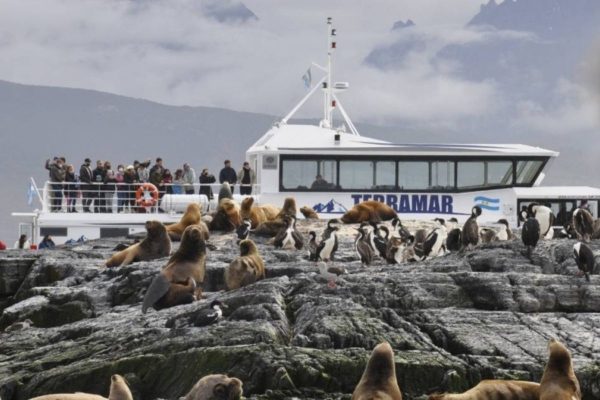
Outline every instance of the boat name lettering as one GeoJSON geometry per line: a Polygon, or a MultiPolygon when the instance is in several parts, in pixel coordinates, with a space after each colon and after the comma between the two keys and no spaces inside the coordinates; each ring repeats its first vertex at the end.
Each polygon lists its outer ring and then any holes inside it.
{"type": "Polygon", "coordinates": [[[453,214],[453,197],[449,195],[405,194],[350,194],[353,200],[355,205],[368,200],[373,200],[385,203],[399,213],[428,213],[453,214]]]}

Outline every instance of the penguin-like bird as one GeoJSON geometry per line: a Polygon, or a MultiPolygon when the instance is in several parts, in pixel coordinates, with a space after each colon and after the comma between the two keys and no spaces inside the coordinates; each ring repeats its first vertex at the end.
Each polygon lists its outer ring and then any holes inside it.
{"type": "Polygon", "coordinates": [[[553,236],[553,228],[555,217],[552,211],[549,207],[534,202],[530,204],[527,209],[527,213],[528,217],[532,217],[538,220],[540,228],[540,239],[551,239],[553,236]]]}
{"type": "Polygon", "coordinates": [[[373,236],[373,242],[375,246],[375,249],[381,258],[385,259],[386,257],[387,247],[390,235],[390,232],[387,226],[379,225],[375,229],[373,236]]]}
{"type": "Polygon", "coordinates": [[[369,266],[372,261],[374,256],[374,252],[369,242],[368,233],[365,227],[361,227],[357,229],[358,233],[355,240],[355,249],[360,259],[363,266],[369,266]]]}
{"type": "Polygon", "coordinates": [[[320,275],[327,279],[328,283],[328,287],[332,288],[336,288],[336,282],[338,277],[347,271],[343,268],[333,266],[327,267],[327,263],[320,261],[318,265],[320,275]]]}
{"type": "Polygon", "coordinates": [[[505,219],[500,219],[496,222],[499,224],[499,230],[496,234],[496,240],[501,241],[505,241],[512,240],[514,237],[510,228],[508,221],[505,219]]]}
{"type": "Polygon", "coordinates": [[[433,229],[427,236],[423,244],[423,254],[424,258],[431,257],[436,257],[441,256],[445,254],[445,244],[447,237],[447,233],[444,219],[436,218],[435,220],[438,226],[433,229]]]}
{"type": "Polygon", "coordinates": [[[238,241],[244,240],[249,238],[249,236],[251,229],[251,225],[252,223],[250,219],[244,219],[242,223],[237,229],[236,234],[237,232],[238,241]]]}
{"type": "Polygon", "coordinates": [[[587,281],[590,282],[589,274],[593,273],[595,265],[595,260],[594,255],[591,249],[584,243],[579,242],[573,245],[573,249],[574,253],[573,254],[577,265],[580,271],[579,275],[580,274],[584,274],[587,281]]]}
{"type": "Polygon", "coordinates": [[[446,222],[446,226],[448,234],[446,241],[446,247],[448,251],[459,251],[461,248],[461,230],[458,226],[458,222],[456,218],[452,217],[446,222]]]}
{"type": "Polygon", "coordinates": [[[585,242],[589,242],[591,238],[594,233],[594,220],[591,214],[587,209],[581,208],[577,208],[573,213],[572,217],[572,221],[571,225],[576,233],[579,240],[583,240],[585,242]]]}
{"type": "Polygon", "coordinates": [[[411,236],[410,232],[403,226],[401,220],[397,217],[395,217],[392,221],[393,232],[395,236],[397,233],[397,235],[404,240],[405,240],[410,236],[411,236]]]}
{"type": "Polygon", "coordinates": [[[481,216],[482,210],[479,206],[473,206],[471,216],[467,220],[463,226],[461,234],[462,243],[464,247],[469,247],[476,246],[479,242],[479,227],[477,221],[477,217],[481,216]]]}
{"type": "Polygon", "coordinates": [[[537,243],[540,238],[540,226],[539,221],[531,216],[527,216],[527,211],[522,211],[521,217],[525,219],[522,229],[522,241],[527,248],[527,253],[529,258],[531,258],[531,254],[537,243]]]}
{"type": "Polygon", "coordinates": [[[316,254],[317,254],[317,259],[325,261],[334,260],[334,255],[338,248],[338,240],[336,232],[339,228],[340,221],[336,219],[332,219],[327,222],[327,227],[322,234],[321,241],[318,246],[316,254]]]}
{"type": "Polygon", "coordinates": [[[199,327],[210,325],[217,322],[221,319],[223,314],[222,309],[226,307],[218,300],[215,300],[211,302],[209,309],[204,309],[199,311],[195,317],[193,323],[194,326],[199,327]]]}
{"type": "Polygon", "coordinates": [[[283,218],[287,226],[285,228],[279,231],[274,240],[274,244],[276,248],[295,248],[298,250],[302,249],[304,240],[302,236],[298,231],[295,226],[296,222],[296,217],[287,215],[283,218]]]}
{"type": "Polygon", "coordinates": [[[309,261],[318,261],[318,257],[317,253],[318,245],[316,237],[317,236],[315,231],[310,231],[309,234],[309,238],[310,238],[307,246],[309,253],[309,261]]]}

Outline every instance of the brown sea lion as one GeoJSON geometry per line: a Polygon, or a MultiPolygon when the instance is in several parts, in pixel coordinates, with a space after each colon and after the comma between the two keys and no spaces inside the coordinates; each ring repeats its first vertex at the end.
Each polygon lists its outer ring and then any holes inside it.
{"type": "Polygon", "coordinates": [[[581,400],[581,394],[579,382],[574,372],[570,351],[560,342],[554,338],[549,341],[548,347],[549,355],[549,359],[540,382],[540,400],[581,400]]]}
{"type": "Polygon", "coordinates": [[[171,243],[165,227],[160,221],[147,221],[145,225],[147,232],[147,236],[140,242],[132,245],[114,254],[105,264],[107,267],[124,266],[136,261],[147,261],[168,256],[171,251],[171,243]]]}
{"type": "MultiPolygon", "coordinates": [[[[116,374],[111,376],[111,385],[108,400],[133,400],[133,397],[129,388],[125,380],[122,376],[116,374]]],[[[29,400],[106,400],[105,397],[98,395],[83,393],[70,393],[68,394],[50,394],[36,397],[29,400]]]]}
{"type": "Polygon", "coordinates": [[[240,207],[235,201],[227,198],[221,200],[212,220],[209,225],[210,231],[224,231],[228,232],[234,230],[241,225],[242,220],[240,216],[240,207]]]}
{"type": "Polygon", "coordinates": [[[279,219],[272,221],[267,221],[258,225],[252,232],[255,235],[260,236],[273,237],[277,235],[277,233],[286,228],[287,224],[283,219],[279,219]]]}
{"type": "Polygon", "coordinates": [[[154,308],[158,310],[184,304],[189,304],[197,300],[196,293],[197,287],[194,279],[189,276],[183,284],[171,282],[167,293],[154,304],[154,308]]]}
{"type": "MultiPolygon", "coordinates": [[[[205,223],[202,220],[202,215],[200,206],[196,203],[189,203],[185,212],[178,223],[172,224],[167,226],[167,231],[171,239],[175,241],[179,241],[184,231],[187,226],[201,224],[205,223]]],[[[204,238],[208,241],[208,236],[204,238]]]]}
{"type": "Polygon", "coordinates": [[[362,376],[352,395],[352,400],[402,400],[402,395],[396,379],[394,356],[393,350],[387,341],[376,346],[373,351],[362,376]]]}
{"type": "Polygon", "coordinates": [[[282,220],[284,216],[294,216],[294,218],[297,214],[297,208],[295,198],[291,197],[287,197],[284,201],[283,207],[282,208],[279,213],[276,217],[276,220],[282,220]]]}
{"type": "Polygon", "coordinates": [[[264,205],[254,205],[254,197],[247,197],[242,201],[240,211],[240,217],[243,221],[249,219],[251,222],[251,228],[254,229],[261,223],[275,219],[280,211],[277,207],[268,204],[264,205]]]}
{"type": "MultiPolygon", "coordinates": [[[[206,246],[201,228],[196,225],[191,225],[186,228],[183,235],[179,249],[172,255],[167,264],[163,269],[153,280],[144,297],[142,308],[142,312],[145,313],[149,307],[155,306],[156,303],[171,290],[175,293],[185,292],[185,288],[177,287],[171,288],[172,283],[186,286],[190,285],[189,280],[190,278],[194,280],[197,287],[201,288],[203,283],[206,267],[206,246]]],[[[178,304],[167,304],[163,301],[161,304],[162,308],[174,306],[178,304]]],[[[187,299],[187,297],[176,296],[177,299],[187,299]]],[[[199,289],[197,290],[196,297],[200,296],[199,289]]]]}
{"type": "Polygon", "coordinates": [[[319,217],[317,213],[311,208],[307,206],[304,206],[300,208],[300,211],[305,218],[306,219],[319,219],[319,217]]]}
{"type": "Polygon", "coordinates": [[[342,222],[347,223],[376,222],[391,220],[397,217],[396,213],[389,205],[378,201],[370,200],[359,203],[350,210],[345,213],[341,218],[342,222]]]}
{"type": "Polygon", "coordinates": [[[229,378],[227,375],[217,374],[209,375],[202,378],[194,385],[190,391],[184,398],[184,400],[240,400],[243,393],[242,382],[236,378],[229,378]]]}
{"type": "Polygon", "coordinates": [[[231,262],[225,271],[225,281],[227,290],[233,290],[248,285],[265,278],[265,268],[264,263],[258,252],[256,245],[252,240],[246,239],[239,242],[240,252],[240,256],[231,262]]]}
{"type": "Polygon", "coordinates": [[[428,400],[539,400],[539,391],[540,385],[534,382],[507,380],[483,380],[477,385],[464,393],[456,394],[433,394],[428,397],[428,400]]]}

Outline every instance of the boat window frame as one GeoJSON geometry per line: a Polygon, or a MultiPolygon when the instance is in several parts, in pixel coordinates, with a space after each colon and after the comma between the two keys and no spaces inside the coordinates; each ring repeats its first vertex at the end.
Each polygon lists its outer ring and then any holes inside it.
{"type": "Polygon", "coordinates": [[[516,187],[533,187],[542,172],[546,168],[551,156],[513,156],[495,155],[461,156],[401,155],[372,155],[324,154],[301,154],[279,153],[279,192],[294,192],[311,193],[325,192],[368,193],[372,192],[391,193],[460,193],[486,191],[516,187]],[[363,161],[395,161],[395,185],[393,189],[345,189],[339,187],[339,177],[340,161],[350,161],[348,160],[363,161]],[[454,161],[454,183],[452,189],[443,189],[401,190],[398,185],[399,181],[399,161],[429,161],[429,181],[431,185],[431,163],[438,161],[454,161]],[[336,181],[332,188],[316,189],[303,189],[291,188],[287,189],[283,187],[283,162],[290,160],[336,161],[336,181]],[[463,189],[457,187],[458,179],[458,164],[461,161],[512,161],[512,182],[506,185],[480,186],[463,189]],[[530,183],[517,183],[516,167],[519,161],[542,161],[541,165],[530,183]]]}
{"type": "MultiPolygon", "coordinates": [[[[593,198],[588,198],[585,196],[580,197],[574,196],[567,197],[555,197],[541,198],[519,197],[516,199],[517,223],[517,227],[520,227],[523,223],[520,217],[521,206],[522,207],[524,203],[528,204],[533,203],[545,204],[552,203],[573,203],[574,206],[569,213],[570,213],[579,206],[581,200],[586,200],[590,203],[596,202],[596,208],[598,216],[593,215],[594,219],[600,217],[600,199],[592,197],[593,198]]],[[[555,223],[553,226],[555,227],[562,226],[555,223]]],[[[555,219],[557,216],[555,214],[555,219]]],[[[569,221],[567,218],[567,222],[569,221]]]]}

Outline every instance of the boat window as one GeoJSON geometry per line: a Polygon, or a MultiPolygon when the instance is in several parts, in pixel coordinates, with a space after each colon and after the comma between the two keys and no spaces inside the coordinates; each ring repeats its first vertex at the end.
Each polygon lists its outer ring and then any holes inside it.
{"type": "Polygon", "coordinates": [[[374,177],[374,162],[370,161],[363,161],[350,160],[346,161],[340,161],[340,179],[339,184],[342,189],[370,189],[373,187],[374,177]]]}
{"type": "Polygon", "coordinates": [[[485,185],[485,165],[483,161],[479,161],[475,162],[467,161],[463,162],[458,162],[457,175],[457,184],[459,188],[463,188],[478,187],[485,185]]]}
{"type": "Polygon", "coordinates": [[[533,181],[537,175],[538,172],[543,165],[543,161],[533,160],[528,161],[518,161],[516,171],[517,184],[533,184],[533,181]]]}
{"type": "Polygon", "coordinates": [[[510,161],[487,161],[487,176],[486,185],[490,186],[505,185],[511,185],[513,181],[513,163],[510,161]]]}
{"type": "Polygon", "coordinates": [[[335,187],[336,177],[336,162],[332,160],[282,160],[282,185],[284,189],[315,190],[326,190],[335,187]]]}
{"type": "Polygon", "coordinates": [[[398,175],[398,183],[400,190],[425,190],[429,188],[429,163],[426,161],[408,161],[410,162],[401,161],[398,164],[399,177],[398,175]]]}
{"type": "Polygon", "coordinates": [[[454,188],[454,177],[455,173],[454,166],[455,163],[452,161],[435,161],[431,163],[431,189],[436,190],[450,190],[454,188]]]}
{"type": "Polygon", "coordinates": [[[396,165],[394,161],[377,161],[375,164],[375,181],[374,188],[379,190],[383,189],[387,189],[391,190],[395,189],[396,183],[396,165]]]}

